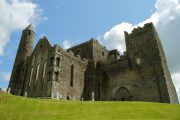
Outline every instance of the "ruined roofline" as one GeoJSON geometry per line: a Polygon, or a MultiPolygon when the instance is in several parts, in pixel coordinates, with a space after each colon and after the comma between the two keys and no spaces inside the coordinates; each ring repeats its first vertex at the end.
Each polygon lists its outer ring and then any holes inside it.
{"type": "Polygon", "coordinates": [[[71,51],[67,51],[61,47],[57,44],[55,44],[52,48],[54,52],[61,53],[69,57],[70,57],[75,60],[81,64],[82,64],[86,65],[88,61],[87,59],[83,58],[79,55],[74,55],[74,53],[70,50],[71,51]]]}
{"type": "Polygon", "coordinates": [[[116,54],[120,55],[120,51],[116,49],[111,50],[109,51],[109,55],[111,54],[118,53],[116,54]]]}
{"type": "Polygon", "coordinates": [[[88,60],[84,58],[80,58],[82,57],[79,55],[74,55],[74,54],[71,50],[67,51],[58,44],[51,45],[50,41],[48,40],[46,36],[42,36],[44,37],[41,37],[33,50],[32,54],[30,55],[32,56],[34,52],[34,51],[39,43],[44,40],[46,40],[49,45],[50,45],[51,49],[55,50],[53,51],[61,52],[61,51],[65,53],[67,56],[72,57],[72,58],[77,60],[85,65],[87,64],[88,60]]]}
{"type": "Polygon", "coordinates": [[[81,46],[83,46],[90,43],[94,41],[98,41],[97,42],[99,41],[93,38],[91,38],[91,39],[87,41],[82,43],[69,48],[66,50],[69,51],[70,49],[74,49],[77,48],[81,46]]]}
{"type": "Polygon", "coordinates": [[[138,27],[133,29],[131,32],[132,33],[128,33],[127,31],[124,31],[125,37],[134,36],[132,35],[137,35],[137,34],[145,32],[148,28],[154,28],[154,26],[152,22],[144,24],[144,26],[142,27],[138,26],[138,27]]]}

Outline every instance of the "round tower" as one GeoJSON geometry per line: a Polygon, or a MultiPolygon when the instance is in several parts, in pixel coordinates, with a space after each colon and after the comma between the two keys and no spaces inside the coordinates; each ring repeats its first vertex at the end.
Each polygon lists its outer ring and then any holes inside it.
{"type": "Polygon", "coordinates": [[[20,85],[19,81],[20,83],[22,69],[24,62],[28,56],[30,56],[32,54],[34,39],[34,34],[35,36],[34,30],[32,25],[31,24],[24,30],[23,30],[21,38],[17,52],[16,57],[14,63],[13,69],[11,75],[10,82],[8,88],[9,88],[11,93],[17,95],[18,95],[18,92],[20,88],[19,83],[20,85]]]}

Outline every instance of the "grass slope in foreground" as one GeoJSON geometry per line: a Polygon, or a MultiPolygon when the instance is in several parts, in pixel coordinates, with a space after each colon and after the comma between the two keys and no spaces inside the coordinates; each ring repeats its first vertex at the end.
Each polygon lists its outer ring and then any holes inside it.
{"type": "Polygon", "coordinates": [[[174,120],[180,120],[180,105],[170,104],[151,103],[145,102],[97,102],[83,101],[85,102],[77,101],[64,101],[40,99],[36,99],[20,97],[15,96],[6,94],[4,93],[0,93],[0,120],[117,120],[121,119],[132,120],[161,120],[165,119],[174,120]]]}

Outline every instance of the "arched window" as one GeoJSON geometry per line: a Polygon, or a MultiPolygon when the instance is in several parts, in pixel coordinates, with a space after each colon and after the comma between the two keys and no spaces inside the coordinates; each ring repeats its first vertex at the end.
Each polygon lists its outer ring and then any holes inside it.
{"type": "Polygon", "coordinates": [[[74,72],[74,65],[71,65],[71,75],[70,86],[74,87],[73,86],[73,82],[74,72]]]}
{"type": "Polygon", "coordinates": [[[60,57],[56,58],[56,66],[59,66],[60,64],[60,58],[58,58],[60,57]]]}
{"type": "Polygon", "coordinates": [[[40,64],[38,62],[36,74],[35,85],[38,79],[39,72],[39,68],[40,64]]]}
{"type": "Polygon", "coordinates": [[[32,77],[33,73],[33,68],[32,66],[31,70],[29,82],[29,87],[31,84],[32,77]]]}
{"type": "Polygon", "coordinates": [[[45,60],[43,71],[43,79],[45,76],[46,66],[46,62],[45,60]]]}

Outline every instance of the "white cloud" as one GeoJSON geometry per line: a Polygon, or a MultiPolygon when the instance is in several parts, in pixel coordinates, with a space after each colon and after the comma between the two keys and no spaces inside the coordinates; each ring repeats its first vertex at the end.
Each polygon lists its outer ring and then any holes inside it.
{"type": "Polygon", "coordinates": [[[178,95],[179,101],[180,99],[180,71],[172,74],[172,79],[175,81],[173,81],[176,86],[176,90],[178,95]]]}
{"type": "Polygon", "coordinates": [[[175,73],[172,76],[176,89],[179,90],[180,86],[180,81],[179,76],[180,78],[180,72],[178,72],[178,71],[180,67],[180,54],[178,54],[178,51],[180,51],[180,39],[179,41],[180,36],[179,32],[180,24],[180,0],[157,0],[155,5],[156,11],[147,19],[134,25],[130,23],[126,22],[123,22],[115,26],[104,34],[104,39],[103,43],[110,49],[119,49],[121,52],[125,50],[124,31],[130,32],[128,31],[130,31],[138,26],[142,26],[146,23],[151,22],[153,22],[158,32],[161,39],[168,62],[171,73],[175,73]]]}
{"type": "Polygon", "coordinates": [[[5,81],[9,81],[10,79],[10,77],[11,73],[9,72],[1,72],[0,75],[2,80],[5,81]]]}
{"type": "Polygon", "coordinates": [[[63,48],[66,49],[70,48],[73,44],[72,42],[68,40],[64,40],[62,44],[63,44],[63,48]]]}
{"type": "Polygon", "coordinates": [[[133,28],[133,25],[129,23],[125,22],[124,22],[120,24],[115,26],[116,27],[114,27],[109,31],[104,34],[104,40],[106,41],[104,41],[108,48],[110,49],[115,48],[120,50],[121,51],[125,51],[125,44],[124,35],[124,31],[130,32],[133,28]]]}
{"type": "Polygon", "coordinates": [[[125,49],[124,35],[124,31],[130,32],[132,29],[137,27],[140,26],[142,27],[145,23],[153,22],[155,26],[156,26],[159,31],[165,27],[167,27],[167,25],[176,19],[180,16],[180,0],[157,0],[155,5],[156,9],[156,12],[152,14],[149,18],[135,25],[131,24],[132,23],[123,22],[115,26],[110,30],[105,33],[104,36],[104,43],[111,49],[117,48],[124,51],[125,49]],[[110,43],[112,44],[109,44],[110,43]]]}
{"type": "Polygon", "coordinates": [[[3,55],[4,51],[4,47],[6,46],[9,41],[9,36],[10,38],[11,33],[17,30],[21,30],[25,28],[28,24],[32,23],[35,24],[40,21],[47,19],[42,17],[41,16],[42,11],[38,5],[31,2],[31,0],[0,0],[0,34],[1,32],[0,39],[0,55],[3,55]]]}

